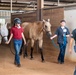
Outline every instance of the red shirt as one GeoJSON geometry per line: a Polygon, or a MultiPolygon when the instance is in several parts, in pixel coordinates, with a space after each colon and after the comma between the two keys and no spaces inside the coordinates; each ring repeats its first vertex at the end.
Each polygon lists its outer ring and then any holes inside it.
{"type": "Polygon", "coordinates": [[[18,28],[14,26],[14,27],[11,28],[11,33],[13,34],[13,38],[16,39],[22,39],[22,37],[21,33],[23,33],[23,28],[21,27],[22,28],[18,28]]]}

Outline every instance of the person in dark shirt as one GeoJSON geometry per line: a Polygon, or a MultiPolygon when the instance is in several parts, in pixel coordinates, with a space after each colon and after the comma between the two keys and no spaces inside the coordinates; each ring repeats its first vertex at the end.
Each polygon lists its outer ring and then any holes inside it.
{"type": "MultiPolygon", "coordinates": [[[[75,42],[75,46],[73,46],[76,47],[76,29],[74,29],[71,34],[71,37],[69,45],[69,52],[72,53],[72,48],[73,42],[75,42]]],[[[76,52],[76,48],[75,48],[75,52],[76,52]]]]}
{"type": "Polygon", "coordinates": [[[54,36],[50,37],[51,40],[55,38],[56,36],[57,38],[57,43],[59,44],[60,52],[58,58],[58,63],[63,64],[64,63],[64,59],[65,53],[67,42],[67,36],[68,38],[70,33],[67,27],[65,27],[66,23],[66,21],[65,20],[61,20],[60,23],[61,26],[58,27],[56,31],[54,36]]]}

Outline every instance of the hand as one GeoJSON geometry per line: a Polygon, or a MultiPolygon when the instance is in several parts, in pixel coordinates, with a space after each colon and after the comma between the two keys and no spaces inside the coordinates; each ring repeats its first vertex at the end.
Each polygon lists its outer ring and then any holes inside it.
{"type": "Polygon", "coordinates": [[[50,37],[51,41],[53,38],[54,37],[50,37]]]}
{"type": "Polygon", "coordinates": [[[9,44],[9,41],[8,41],[6,42],[5,43],[5,44],[9,44]]]}
{"type": "Polygon", "coordinates": [[[26,41],[24,41],[24,45],[26,45],[26,41]]]}
{"type": "Polygon", "coordinates": [[[72,52],[72,50],[70,48],[69,51],[70,55],[72,52]]]}

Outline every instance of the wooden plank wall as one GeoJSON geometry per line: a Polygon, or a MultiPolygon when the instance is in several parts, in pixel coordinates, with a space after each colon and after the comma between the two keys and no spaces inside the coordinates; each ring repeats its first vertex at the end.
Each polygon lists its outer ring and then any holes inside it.
{"type": "Polygon", "coordinates": [[[37,11],[33,11],[35,12],[23,13],[12,13],[11,16],[11,21],[12,25],[13,23],[14,18],[20,18],[22,22],[32,22],[37,21],[37,11]]]}

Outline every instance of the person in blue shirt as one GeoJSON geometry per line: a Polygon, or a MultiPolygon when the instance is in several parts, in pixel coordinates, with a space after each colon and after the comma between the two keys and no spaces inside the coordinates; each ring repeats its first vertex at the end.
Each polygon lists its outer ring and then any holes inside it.
{"type": "Polygon", "coordinates": [[[66,22],[65,20],[61,20],[60,23],[60,25],[57,29],[54,36],[50,37],[51,40],[55,38],[56,36],[57,38],[57,42],[59,45],[60,52],[58,58],[58,63],[63,64],[64,63],[64,59],[65,53],[67,42],[67,37],[71,36],[70,35],[69,29],[66,27],[65,28],[66,22]]]}
{"type": "Polygon", "coordinates": [[[76,28],[72,31],[71,36],[71,37],[69,45],[69,52],[72,53],[72,47],[74,41],[75,43],[74,49],[76,53],[76,28]]]}

